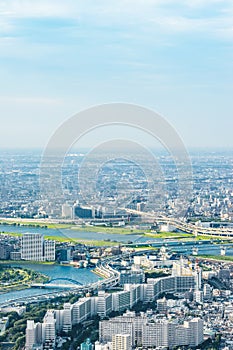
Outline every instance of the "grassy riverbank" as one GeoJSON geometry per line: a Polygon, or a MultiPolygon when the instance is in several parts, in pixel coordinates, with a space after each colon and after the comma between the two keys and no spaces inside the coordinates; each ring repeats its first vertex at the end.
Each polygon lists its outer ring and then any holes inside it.
{"type": "Polygon", "coordinates": [[[233,256],[221,256],[205,255],[199,255],[196,257],[203,259],[218,261],[223,262],[233,262],[233,256]]]}
{"type": "Polygon", "coordinates": [[[179,239],[190,238],[194,238],[194,235],[190,234],[175,232],[157,232],[159,233],[151,232],[145,232],[144,236],[148,238],[148,239],[150,238],[167,239],[179,239]]]}
{"type": "Polygon", "coordinates": [[[8,265],[1,264],[0,267],[0,293],[4,293],[16,290],[21,290],[29,287],[31,283],[41,283],[45,282],[49,280],[49,277],[46,276],[38,272],[29,269],[25,269],[21,267],[12,266],[8,265]]]}
{"type": "Polygon", "coordinates": [[[73,223],[68,224],[62,223],[47,223],[46,221],[42,222],[32,221],[28,221],[20,219],[16,219],[12,220],[0,220],[0,231],[1,229],[1,224],[3,225],[28,227],[33,228],[31,227],[39,228],[37,227],[52,229],[70,229],[78,231],[89,232],[96,232],[114,234],[121,234],[125,235],[136,234],[144,234],[143,230],[139,229],[133,229],[129,227],[110,227],[100,226],[80,225],[76,225],[73,223]]]}
{"type": "MultiPolygon", "coordinates": [[[[67,243],[80,244],[84,244],[88,246],[97,246],[95,247],[103,246],[107,247],[116,246],[120,244],[124,245],[130,242],[130,235],[127,233],[128,241],[123,242],[119,242],[114,239],[114,234],[112,233],[112,239],[105,240],[101,239],[92,239],[94,240],[89,239],[87,233],[87,238],[79,238],[79,237],[74,238],[63,235],[45,235],[44,238],[48,240],[54,240],[59,243],[67,243]]],[[[210,236],[200,236],[196,237],[192,234],[188,234],[169,232],[160,232],[156,233],[152,232],[152,233],[147,232],[140,235],[148,240],[153,239],[162,239],[183,241],[184,242],[191,241],[196,242],[194,241],[216,240],[218,237],[210,236]]],[[[4,234],[14,237],[21,237],[23,233],[4,232],[4,234]]],[[[227,242],[231,242],[233,239],[226,238],[219,238],[219,245],[222,241],[227,242]]],[[[100,235],[103,232],[99,231],[100,235]]],[[[145,242],[145,246],[149,246],[146,244],[145,242]]],[[[218,244],[216,241],[215,244],[218,244]]],[[[107,229],[111,230],[110,228],[107,229]]],[[[77,235],[78,236],[78,232],[77,235]]]]}
{"type": "Polygon", "coordinates": [[[50,262],[44,261],[46,262],[38,261],[33,261],[17,260],[0,260],[0,266],[3,265],[8,265],[12,264],[15,265],[19,264],[22,265],[29,265],[27,264],[34,265],[54,265],[58,264],[54,262],[50,262]]]}
{"type": "MultiPolygon", "coordinates": [[[[102,240],[94,240],[79,238],[73,238],[62,236],[45,235],[44,238],[47,240],[54,240],[59,243],[73,243],[78,244],[78,243],[87,245],[88,246],[114,246],[119,245],[119,242],[114,241],[102,240]]],[[[5,235],[8,235],[14,237],[21,237],[23,233],[4,232],[5,235]]],[[[114,240],[114,235],[113,238],[114,240]]]]}

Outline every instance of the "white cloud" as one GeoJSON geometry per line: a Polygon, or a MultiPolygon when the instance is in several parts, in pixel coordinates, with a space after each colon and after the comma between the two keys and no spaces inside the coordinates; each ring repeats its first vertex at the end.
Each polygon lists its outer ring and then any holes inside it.
{"type": "Polygon", "coordinates": [[[156,17],[151,20],[153,24],[154,23],[161,26],[164,30],[168,30],[170,32],[174,31],[177,32],[185,32],[189,31],[190,32],[217,33],[223,31],[228,30],[232,28],[232,23],[231,19],[227,19],[224,17],[200,18],[190,18],[182,16],[176,16],[170,16],[156,17]]]}
{"type": "MultiPolygon", "coordinates": [[[[119,26],[121,30],[129,33],[131,28],[145,28],[152,33],[159,28],[163,33],[171,35],[174,33],[196,32],[203,32],[207,34],[213,34],[219,37],[232,38],[232,33],[233,11],[232,0],[118,0],[117,2],[109,0],[65,0],[40,0],[36,1],[26,0],[1,0],[0,5],[0,19],[1,21],[0,34],[8,36],[13,30],[17,31],[17,24],[13,19],[20,18],[53,18],[80,19],[81,23],[86,23],[87,32],[90,24],[92,29],[94,26],[102,28],[105,26],[110,28],[119,26]],[[213,9],[216,4],[219,11],[211,15],[213,9]],[[201,13],[201,8],[205,8],[205,12],[201,13]]],[[[82,24],[77,30],[82,30],[82,24]]],[[[72,36],[72,28],[69,29],[72,36]]]]}

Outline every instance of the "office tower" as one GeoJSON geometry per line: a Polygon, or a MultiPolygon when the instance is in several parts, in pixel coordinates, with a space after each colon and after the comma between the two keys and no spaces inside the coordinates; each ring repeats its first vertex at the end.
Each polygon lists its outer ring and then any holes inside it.
{"type": "Polygon", "coordinates": [[[68,262],[69,264],[71,257],[71,249],[69,248],[65,248],[60,250],[59,261],[64,262],[68,262]]]}
{"type": "Polygon", "coordinates": [[[4,243],[0,243],[0,260],[8,260],[10,258],[10,254],[13,250],[13,246],[9,244],[4,243]]]}
{"type": "Polygon", "coordinates": [[[73,219],[74,214],[73,203],[66,203],[62,205],[62,218],[71,219],[73,219]]]}
{"type": "Polygon", "coordinates": [[[93,207],[83,206],[78,205],[74,205],[74,218],[89,219],[91,219],[95,217],[95,211],[93,207]]]}

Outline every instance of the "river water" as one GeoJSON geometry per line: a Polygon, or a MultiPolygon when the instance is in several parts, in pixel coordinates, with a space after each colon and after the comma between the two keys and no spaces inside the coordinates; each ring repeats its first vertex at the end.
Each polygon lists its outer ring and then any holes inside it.
{"type": "MultiPolygon", "coordinates": [[[[218,256],[220,254],[221,244],[214,244],[209,241],[189,242],[182,242],[174,240],[165,240],[152,238],[148,238],[133,234],[131,235],[110,234],[99,232],[84,232],[70,229],[68,230],[49,229],[17,226],[5,225],[0,225],[0,231],[20,233],[31,232],[35,233],[37,232],[45,235],[58,236],[64,236],[83,239],[94,240],[109,240],[121,242],[126,242],[131,241],[140,244],[149,240],[152,244],[150,245],[157,247],[166,246],[174,252],[190,255],[194,246],[198,248],[198,254],[207,255],[209,254],[218,256]]],[[[99,278],[89,269],[78,269],[71,266],[33,264],[27,263],[20,266],[40,272],[52,278],[69,278],[85,284],[96,282],[99,278]]],[[[9,300],[17,300],[21,298],[33,297],[33,296],[45,294],[47,291],[38,289],[29,288],[31,289],[0,294],[0,304],[7,302],[9,300]]],[[[233,256],[233,244],[226,244],[226,256],[233,256]]],[[[49,292],[58,291],[56,290],[49,289],[49,292]]],[[[16,262],[17,267],[21,265],[16,262]]]]}
{"type": "MultiPolygon", "coordinates": [[[[83,285],[95,282],[99,280],[99,277],[95,274],[89,269],[80,269],[69,266],[56,265],[28,264],[11,263],[11,266],[21,266],[24,268],[28,268],[42,273],[52,278],[67,278],[75,280],[83,284],[83,285]]],[[[51,289],[47,290],[43,289],[31,288],[25,290],[9,292],[9,293],[0,294],[0,304],[4,303],[10,300],[14,300],[22,298],[33,297],[33,296],[45,294],[47,292],[52,292],[61,291],[61,289],[51,289]]]]}
{"type": "Polygon", "coordinates": [[[131,235],[112,234],[100,232],[95,232],[81,231],[73,229],[53,229],[37,227],[22,226],[4,225],[0,225],[0,232],[26,233],[41,233],[47,236],[53,236],[66,237],[75,239],[92,240],[109,240],[113,241],[122,242],[134,241],[140,238],[142,236],[133,234],[131,235]]]}

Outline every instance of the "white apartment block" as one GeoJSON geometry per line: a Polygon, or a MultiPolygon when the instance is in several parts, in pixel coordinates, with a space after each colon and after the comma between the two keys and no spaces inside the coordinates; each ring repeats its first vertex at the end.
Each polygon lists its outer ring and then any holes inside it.
{"type": "Polygon", "coordinates": [[[63,307],[62,318],[62,328],[63,332],[67,332],[71,331],[72,327],[72,307],[70,303],[65,303],[63,307]]]}
{"type": "Polygon", "coordinates": [[[27,321],[26,336],[26,342],[25,349],[28,350],[32,350],[33,345],[36,343],[36,325],[33,320],[29,320],[27,321]]]}
{"type": "Polygon", "coordinates": [[[23,260],[36,261],[43,261],[43,235],[35,233],[26,233],[22,235],[21,242],[21,257],[23,260]]]}
{"type": "Polygon", "coordinates": [[[169,322],[167,321],[161,321],[163,320],[156,322],[149,322],[142,327],[142,345],[145,347],[160,347],[158,346],[164,347],[168,347],[169,345],[169,336],[168,338],[169,330],[169,322]]]}
{"type": "Polygon", "coordinates": [[[117,335],[129,335],[130,342],[130,346],[141,346],[146,348],[163,347],[169,348],[171,349],[176,346],[199,346],[203,341],[203,321],[197,317],[184,322],[183,324],[179,324],[177,320],[164,318],[148,317],[144,314],[136,317],[134,313],[126,313],[125,315],[111,319],[108,321],[101,321],[99,329],[99,339],[101,343],[109,343],[113,337],[117,335]]]}
{"type": "Polygon", "coordinates": [[[79,301],[72,305],[71,313],[72,317],[72,325],[75,325],[84,321],[88,319],[92,314],[92,298],[88,297],[89,298],[83,298],[79,300],[79,301]]]}
{"type": "Polygon", "coordinates": [[[43,323],[39,323],[35,324],[33,320],[28,320],[27,322],[26,335],[26,340],[25,349],[28,350],[33,350],[36,348],[40,349],[43,344],[47,343],[51,344],[51,349],[53,349],[55,345],[56,335],[56,327],[55,312],[51,310],[48,310],[43,320],[43,323]]]}
{"type": "Polygon", "coordinates": [[[143,301],[143,289],[141,285],[127,284],[124,285],[124,290],[130,292],[130,308],[131,308],[140,301],[143,301]]]}
{"type": "Polygon", "coordinates": [[[45,241],[42,234],[36,233],[26,233],[22,235],[21,240],[21,258],[22,260],[33,261],[54,261],[55,259],[55,241],[49,240],[50,241],[45,241]]]}
{"type": "Polygon", "coordinates": [[[55,261],[55,241],[51,240],[45,240],[44,243],[44,255],[43,260],[48,261],[55,261]]]}
{"type": "Polygon", "coordinates": [[[194,276],[178,276],[172,277],[173,276],[169,277],[153,279],[149,279],[147,280],[147,284],[145,286],[145,292],[144,301],[147,302],[153,301],[154,299],[159,297],[160,294],[165,292],[168,293],[173,293],[178,292],[182,293],[191,290],[189,289],[194,289],[196,284],[194,276]]]}
{"type": "Polygon", "coordinates": [[[124,290],[126,291],[117,292],[112,294],[112,310],[115,311],[122,311],[126,310],[130,308],[131,300],[131,298],[130,291],[124,290]]]}
{"type": "Polygon", "coordinates": [[[203,342],[203,320],[202,320],[199,318],[195,318],[191,320],[188,323],[190,330],[190,346],[197,346],[201,343],[203,342]]]}
{"type": "Polygon", "coordinates": [[[43,320],[42,329],[42,336],[43,342],[47,342],[55,344],[56,336],[56,327],[55,312],[52,310],[48,310],[43,320]]]}
{"type": "Polygon", "coordinates": [[[112,340],[112,350],[130,350],[132,349],[131,342],[131,338],[129,334],[115,334],[117,335],[113,335],[112,340]]]}
{"type": "Polygon", "coordinates": [[[95,313],[99,315],[100,317],[104,317],[108,315],[108,314],[112,312],[112,294],[106,293],[103,291],[99,291],[98,294],[98,296],[93,298],[94,305],[92,306],[93,310],[93,313],[95,313]]]}
{"type": "Polygon", "coordinates": [[[107,344],[102,344],[98,341],[96,342],[95,343],[95,350],[112,350],[112,342],[111,342],[107,344]]]}
{"type": "Polygon", "coordinates": [[[99,339],[100,337],[100,342],[105,343],[112,342],[113,336],[118,334],[125,335],[130,335],[130,346],[134,345],[134,335],[133,320],[134,319],[122,316],[117,318],[111,319],[108,321],[104,321],[100,322],[99,329],[100,334],[99,339]]]}

